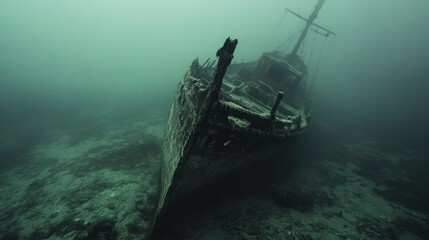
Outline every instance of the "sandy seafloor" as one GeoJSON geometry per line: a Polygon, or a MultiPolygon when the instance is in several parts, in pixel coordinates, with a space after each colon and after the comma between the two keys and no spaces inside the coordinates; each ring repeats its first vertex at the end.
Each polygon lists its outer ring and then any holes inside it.
{"type": "MultiPolygon", "coordinates": [[[[207,196],[191,200],[171,218],[171,222],[164,227],[162,239],[241,239],[255,240],[278,239],[429,239],[429,199],[427,154],[415,149],[386,144],[363,134],[337,131],[327,124],[315,124],[307,135],[294,142],[274,167],[258,168],[231,179],[231,183],[219,187],[207,196]]],[[[3,157],[20,158],[19,162],[1,170],[0,189],[0,239],[144,239],[156,204],[165,118],[165,114],[139,116],[113,123],[100,122],[95,129],[77,135],[75,129],[45,130],[43,139],[21,149],[14,145],[3,157]]],[[[1,143],[8,142],[9,135],[5,134],[1,143]]]]}

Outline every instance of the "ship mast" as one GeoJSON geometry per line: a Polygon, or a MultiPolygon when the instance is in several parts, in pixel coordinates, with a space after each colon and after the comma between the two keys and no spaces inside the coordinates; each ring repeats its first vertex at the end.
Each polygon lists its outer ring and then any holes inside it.
{"type": "Polygon", "coordinates": [[[312,13],[309,17],[307,21],[306,25],[302,33],[291,54],[292,55],[297,55],[297,53],[303,42],[311,25],[313,24],[313,22],[317,17],[318,13],[325,1],[326,0],[319,0],[312,13]]]}

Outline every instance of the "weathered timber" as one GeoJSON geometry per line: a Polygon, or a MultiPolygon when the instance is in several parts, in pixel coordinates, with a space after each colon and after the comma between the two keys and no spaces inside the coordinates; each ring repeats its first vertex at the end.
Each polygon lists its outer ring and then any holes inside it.
{"type": "Polygon", "coordinates": [[[195,145],[201,135],[201,132],[208,119],[211,108],[218,100],[223,78],[227,69],[233,58],[233,54],[238,41],[227,38],[223,46],[217,51],[218,63],[214,73],[212,82],[208,86],[204,86],[200,79],[195,76],[199,71],[198,59],[194,60],[179,87],[178,93],[172,104],[167,124],[163,151],[164,153],[164,160],[161,175],[161,187],[158,205],[156,211],[151,227],[148,234],[148,239],[156,239],[159,235],[160,228],[163,224],[165,215],[172,200],[178,196],[174,195],[182,195],[182,191],[183,187],[177,187],[181,180],[185,179],[184,174],[184,170],[193,150],[195,150],[195,145]]]}

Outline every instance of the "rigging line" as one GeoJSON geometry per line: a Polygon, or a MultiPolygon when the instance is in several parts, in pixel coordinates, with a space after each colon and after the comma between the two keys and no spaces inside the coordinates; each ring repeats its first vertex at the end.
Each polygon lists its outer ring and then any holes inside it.
{"type": "MultiPolygon", "coordinates": [[[[311,47],[310,57],[308,61],[307,68],[308,69],[312,69],[313,59],[313,54],[314,50],[317,37],[317,35],[319,34],[315,33],[313,38],[312,49],[311,47]]],[[[307,81],[304,81],[304,90],[307,86],[305,85],[307,85],[307,81]]]]}
{"type": "Polygon", "coordinates": [[[292,41],[292,40],[296,40],[291,38],[297,38],[299,31],[300,30],[298,26],[295,29],[294,33],[288,38],[288,42],[286,44],[284,52],[286,52],[288,47],[289,47],[292,41]]]}
{"type": "MultiPolygon", "coordinates": [[[[280,44],[279,44],[277,48],[274,49],[280,51],[282,50],[280,49],[287,48],[287,44],[288,46],[292,37],[292,35],[290,35],[288,39],[285,41],[284,41],[280,44]],[[286,45],[286,47],[283,46],[286,45]]],[[[283,50],[282,52],[284,52],[283,50]]]]}
{"type": "Polygon", "coordinates": [[[316,77],[317,78],[319,71],[320,61],[322,57],[323,51],[326,43],[327,37],[325,37],[321,51],[319,55],[318,62],[316,66],[316,70],[311,83],[310,86],[309,91],[307,95],[307,99],[309,99],[315,82],[316,77]]]}
{"type": "MultiPolygon", "coordinates": [[[[287,11],[286,9],[278,24],[275,31],[274,32],[273,36],[272,36],[270,45],[272,45],[275,40],[276,36],[277,36],[281,25],[287,13],[287,11]]],[[[277,48],[276,50],[278,50],[277,48]]]]}
{"type": "Polygon", "coordinates": [[[310,51],[310,57],[309,59],[305,58],[305,59],[307,62],[307,68],[310,68],[312,56],[313,56],[314,43],[315,43],[317,35],[317,33],[315,34],[309,31],[309,37],[307,38],[304,38],[304,43],[302,43],[307,45],[304,48],[304,52],[305,50],[304,56],[307,57],[308,55],[308,51],[310,51]],[[311,49],[309,49],[310,46],[308,45],[311,44],[311,35],[312,35],[314,34],[313,43],[311,49]],[[306,44],[307,42],[308,44],[306,44]],[[307,40],[308,39],[308,42],[307,40]]]}
{"type": "Polygon", "coordinates": [[[286,15],[288,11],[286,9],[285,11],[277,26],[277,30],[278,30],[286,15]]]}
{"type": "MultiPolygon", "coordinates": [[[[324,53],[321,58],[322,58],[322,63],[324,63],[327,56],[330,51],[336,36],[335,34],[333,38],[331,42],[330,40],[327,50],[324,53]]],[[[325,46],[325,43],[327,38],[326,36],[325,41],[323,46],[325,46]]],[[[319,60],[319,66],[320,64],[320,58],[319,60]]],[[[316,80],[313,80],[313,84],[314,86],[314,81],[316,80]]],[[[311,89],[309,93],[311,94],[311,89]]],[[[319,68],[318,66],[318,68],[317,71],[319,68]]],[[[317,72],[318,74],[318,71],[317,72]]],[[[316,79],[316,76],[315,77],[316,79]]],[[[313,89],[313,86],[312,87],[313,89]]],[[[310,99],[310,96],[309,97],[310,99]]]]}
{"type": "Polygon", "coordinates": [[[303,61],[305,61],[306,55],[307,40],[305,37],[302,43],[302,45],[300,49],[300,53],[302,57],[303,61]]]}
{"type": "Polygon", "coordinates": [[[286,43],[285,41],[283,45],[287,45],[283,47],[286,48],[290,45],[291,39],[292,39],[294,34],[290,35],[286,41],[286,43]]]}
{"type": "Polygon", "coordinates": [[[310,55],[309,64],[308,64],[309,66],[308,66],[310,69],[310,66],[312,63],[313,51],[315,46],[317,35],[317,31],[314,35],[313,42],[310,55]]]}
{"type": "Polygon", "coordinates": [[[294,39],[299,37],[299,33],[301,28],[299,25],[297,25],[294,30],[292,34],[290,34],[288,39],[285,43],[284,41],[285,46],[284,47],[283,54],[285,54],[292,42],[294,42],[298,39],[294,39]]]}
{"type": "MultiPolygon", "coordinates": [[[[334,41],[335,41],[336,38],[334,37],[336,37],[335,34],[332,40],[332,42],[331,40],[328,46],[327,51],[326,51],[324,56],[322,56],[322,59],[324,60],[327,56],[330,51],[334,41]]],[[[325,61],[321,61],[323,62],[325,61]]]]}

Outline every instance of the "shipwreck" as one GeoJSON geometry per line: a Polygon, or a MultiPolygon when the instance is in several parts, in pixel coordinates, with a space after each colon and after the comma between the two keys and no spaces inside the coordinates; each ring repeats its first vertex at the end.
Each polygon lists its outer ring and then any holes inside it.
{"type": "Polygon", "coordinates": [[[218,60],[216,65],[208,60],[202,64],[194,60],[179,85],[177,94],[172,103],[167,123],[163,149],[164,159],[161,175],[161,189],[154,219],[149,234],[149,239],[154,239],[159,232],[166,214],[173,203],[199,188],[240,170],[247,166],[275,155],[283,148],[287,139],[305,132],[310,127],[311,111],[305,96],[306,76],[308,69],[298,52],[309,30],[313,28],[326,37],[334,33],[314,23],[313,23],[325,0],[319,0],[314,10],[308,19],[288,9],[286,10],[307,22],[291,53],[285,54],[277,51],[264,53],[258,61],[243,63],[231,63],[238,41],[227,38],[223,45],[216,53],[218,60]]]}

